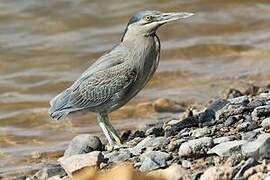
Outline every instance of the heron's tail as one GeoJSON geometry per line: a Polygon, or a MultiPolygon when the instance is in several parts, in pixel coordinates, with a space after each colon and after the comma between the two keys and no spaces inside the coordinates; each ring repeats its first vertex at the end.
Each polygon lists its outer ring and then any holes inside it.
{"type": "Polygon", "coordinates": [[[70,96],[70,91],[71,90],[67,89],[55,97],[50,101],[50,106],[51,106],[48,111],[51,117],[56,120],[60,120],[65,118],[69,113],[70,112],[68,106],[68,104],[70,96]]]}

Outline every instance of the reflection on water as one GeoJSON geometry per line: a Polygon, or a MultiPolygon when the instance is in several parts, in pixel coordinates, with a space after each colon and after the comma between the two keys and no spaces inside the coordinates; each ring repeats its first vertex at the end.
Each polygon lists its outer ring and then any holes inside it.
{"type": "Polygon", "coordinates": [[[206,102],[212,97],[220,95],[223,89],[232,86],[241,86],[248,82],[263,84],[270,81],[270,15],[270,4],[268,0],[236,0],[216,1],[212,0],[172,1],[158,0],[142,1],[131,1],[113,0],[109,6],[107,1],[87,0],[44,1],[40,0],[0,1],[0,148],[0,175],[27,171],[39,168],[49,158],[57,157],[57,152],[61,152],[72,137],[79,133],[90,132],[94,134],[101,133],[95,122],[95,116],[90,114],[80,119],[60,123],[51,121],[48,116],[47,111],[49,99],[72,83],[72,81],[96,59],[120,40],[125,25],[129,18],[135,11],[147,8],[165,11],[190,11],[196,13],[192,18],[162,27],[158,33],[162,42],[161,62],[157,74],[147,87],[129,104],[131,108],[113,113],[114,122],[118,128],[135,128],[139,121],[143,123],[154,117],[150,115],[144,118],[141,114],[132,113],[137,102],[150,100],[160,97],[166,97],[175,99],[180,102],[191,101],[206,102]]]}

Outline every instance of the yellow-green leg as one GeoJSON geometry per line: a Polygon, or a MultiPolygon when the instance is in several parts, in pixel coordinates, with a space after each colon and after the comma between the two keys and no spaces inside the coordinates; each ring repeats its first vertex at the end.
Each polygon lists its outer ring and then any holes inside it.
{"type": "Polygon", "coordinates": [[[117,131],[112,125],[109,120],[108,114],[102,113],[98,113],[97,116],[97,118],[99,122],[99,124],[103,132],[108,140],[108,141],[110,144],[111,145],[116,145],[114,144],[120,145],[122,144],[121,139],[117,131]]]}

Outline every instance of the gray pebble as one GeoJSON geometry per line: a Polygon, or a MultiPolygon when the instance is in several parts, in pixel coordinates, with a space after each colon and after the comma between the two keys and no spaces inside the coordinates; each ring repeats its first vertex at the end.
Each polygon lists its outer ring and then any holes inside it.
{"type": "Polygon", "coordinates": [[[214,143],[212,138],[210,137],[204,137],[202,138],[191,140],[182,144],[181,145],[179,149],[178,153],[180,157],[189,157],[196,156],[205,155],[209,149],[213,147],[214,143]]]}
{"type": "Polygon", "coordinates": [[[265,129],[269,129],[270,127],[270,117],[265,119],[261,122],[261,126],[265,129]]]}
{"type": "Polygon", "coordinates": [[[167,160],[168,160],[172,157],[167,153],[159,151],[149,151],[151,152],[147,152],[141,155],[140,158],[142,163],[140,169],[142,171],[149,171],[165,167],[167,166],[167,160]]]}
{"type": "Polygon", "coordinates": [[[254,140],[255,139],[258,133],[255,131],[248,131],[250,132],[242,133],[241,136],[242,140],[249,140],[247,141],[254,140]]]}
{"type": "Polygon", "coordinates": [[[231,103],[229,104],[236,105],[242,105],[250,103],[249,102],[249,98],[246,96],[239,96],[241,97],[232,98],[227,100],[231,103]]]}
{"type": "Polygon", "coordinates": [[[142,151],[146,149],[146,148],[153,147],[162,147],[168,144],[169,144],[170,141],[169,138],[165,137],[155,137],[151,135],[152,136],[149,136],[144,139],[139,143],[135,146],[129,149],[132,154],[136,155],[140,155],[142,151]]]}
{"type": "Polygon", "coordinates": [[[270,116],[270,105],[266,105],[264,106],[260,106],[255,108],[251,115],[252,115],[252,119],[255,120],[257,120],[261,117],[266,117],[270,116]]]}
{"type": "Polygon", "coordinates": [[[125,161],[129,160],[132,156],[131,152],[127,149],[121,149],[118,151],[114,151],[104,155],[105,158],[108,159],[108,162],[111,163],[119,161],[125,161]]]}
{"type": "Polygon", "coordinates": [[[248,156],[248,157],[252,157],[259,160],[262,159],[266,158],[270,158],[270,133],[267,133],[259,135],[257,139],[248,143],[244,144],[242,147],[242,154],[248,156]]]}
{"type": "Polygon", "coordinates": [[[192,131],[191,133],[193,137],[198,138],[206,135],[211,133],[211,130],[207,127],[203,127],[205,128],[198,128],[192,131]]]}
{"type": "Polygon", "coordinates": [[[88,153],[94,151],[101,151],[102,149],[102,144],[99,138],[95,136],[93,136],[89,134],[82,134],[73,138],[69,144],[68,147],[63,155],[67,157],[70,156],[77,154],[83,154],[88,153]]]}
{"type": "Polygon", "coordinates": [[[229,156],[230,156],[234,153],[240,152],[241,150],[241,146],[246,143],[247,143],[247,141],[241,140],[234,140],[236,141],[232,141],[221,143],[215,146],[206,153],[211,154],[216,154],[222,157],[229,156]]]}

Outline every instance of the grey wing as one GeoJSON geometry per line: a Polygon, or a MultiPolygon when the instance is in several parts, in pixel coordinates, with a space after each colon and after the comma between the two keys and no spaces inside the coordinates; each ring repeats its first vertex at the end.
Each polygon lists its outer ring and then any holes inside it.
{"type": "Polygon", "coordinates": [[[69,100],[65,108],[75,109],[74,110],[94,107],[99,105],[109,100],[116,94],[121,91],[127,88],[136,80],[137,74],[136,70],[129,65],[123,63],[104,70],[101,70],[87,77],[84,77],[79,81],[80,83],[76,88],[72,90],[69,100]]]}

